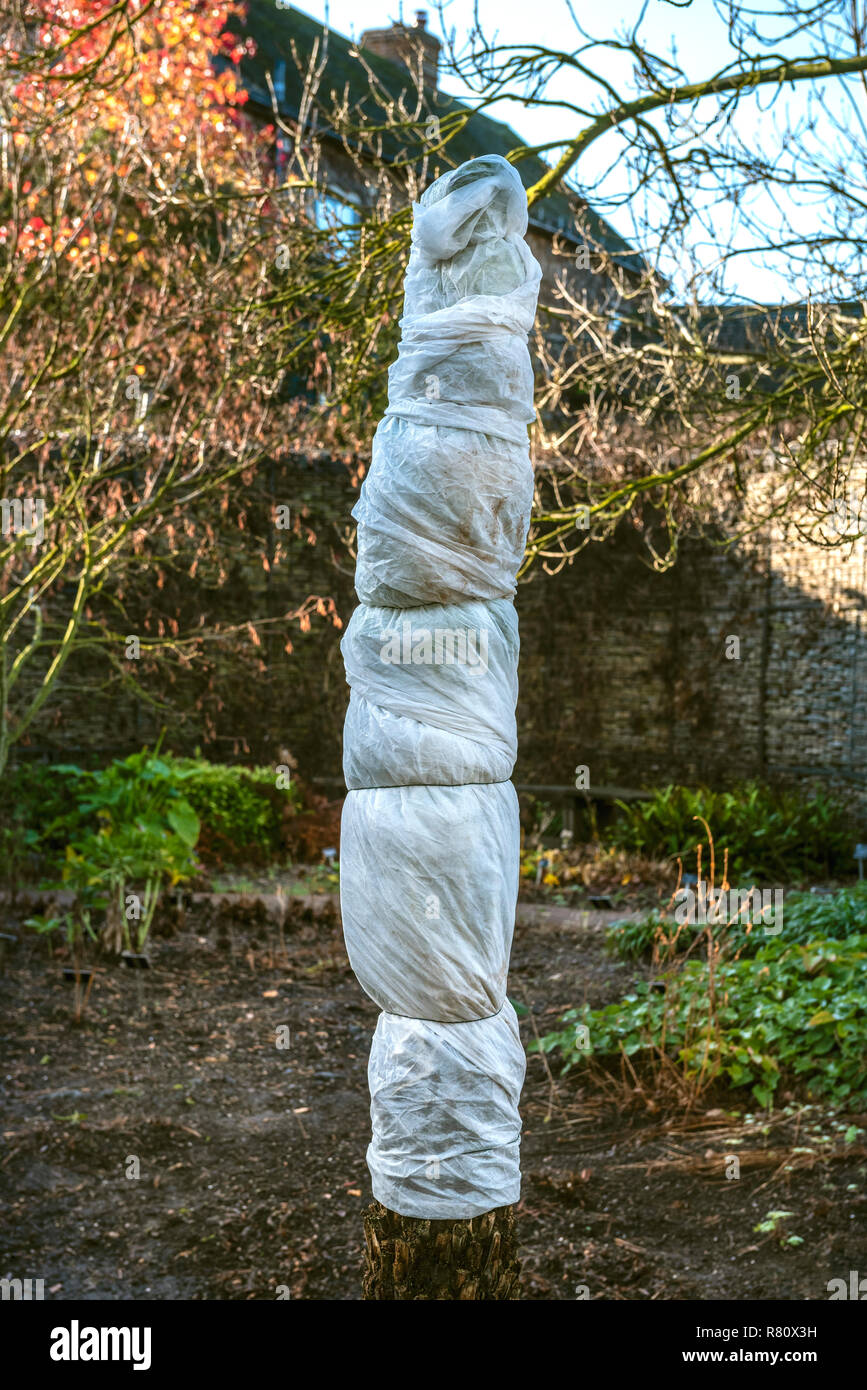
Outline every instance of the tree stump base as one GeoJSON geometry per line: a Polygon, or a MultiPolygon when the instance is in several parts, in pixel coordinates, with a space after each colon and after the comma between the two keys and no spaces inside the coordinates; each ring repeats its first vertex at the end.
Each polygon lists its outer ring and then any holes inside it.
{"type": "Polygon", "coordinates": [[[502,1207],[467,1220],[429,1220],[398,1215],[374,1200],[363,1217],[366,1243],[363,1300],[516,1300],[520,1298],[515,1214],[513,1206],[502,1207]]]}

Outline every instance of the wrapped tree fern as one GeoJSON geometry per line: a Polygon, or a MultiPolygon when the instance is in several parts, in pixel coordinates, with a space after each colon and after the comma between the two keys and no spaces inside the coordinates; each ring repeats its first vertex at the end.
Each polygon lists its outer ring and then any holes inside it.
{"type": "Polygon", "coordinates": [[[533,419],[533,379],[528,347],[541,273],[525,242],[527,197],[515,169],[499,156],[476,158],[433,183],[415,209],[399,354],[389,373],[389,405],[374,438],[372,465],[353,514],[358,522],[357,592],[361,601],[341,643],[351,695],[344,736],[344,771],[348,790],[341,829],[341,895],[346,947],[359,982],[382,1009],[369,1060],[373,1137],[367,1154],[376,1202],[367,1220],[369,1297],[510,1297],[517,1277],[511,1208],[520,1192],[518,1103],[526,1063],[506,985],[518,887],[519,821],[517,797],[510,778],[515,763],[518,635],[513,599],[534,495],[526,425],[533,419]]]}

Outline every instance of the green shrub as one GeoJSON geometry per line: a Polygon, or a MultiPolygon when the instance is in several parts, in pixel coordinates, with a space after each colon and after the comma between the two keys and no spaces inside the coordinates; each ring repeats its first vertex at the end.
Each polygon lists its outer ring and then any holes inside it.
{"type": "Polygon", "coordinates": [[[198,822],[187,799],[184,784],[186,777],[172,758],[145,749],[122,760],[116,759],[104,769],[86,770],[75,764],[25,765],[9,773],[8,790],[16,817],[38,833],[44,849],[62,849],[76,836],[98,830],[105,825],[130,825],[136,822],[163,823],[193,844],[198,833],[198,822]]]}
{"type": "Polygon", "coordinates": [[[679,1063],[686,1078],[725,1081],[734,1087],[748,1087],[759,1104],[770,1105],[782,1077],[801,1080],[810,1096],[854,1106],[867,1104],[867,1005],[864,983],[867,960],[867,933],[841,941],[825,938],[804,945],[777,938],[763,944],[754,956],[716,961],[712,991],[707,960],[691,960],[660,975],[664,994],[642,981],[622,1000],[598,1010],[571,1009],[561,1017],[560,1028],[529,1048],[561,1055],[565,1071],[589,1057],[615,1057],[622,1052],[636,1061],[657,1059],[660,1052],[679,1063]]]}
{"type": "MultiPolygon", "coordinates": [[[[606,945],[609,951],[623,960],[634,961],[651,954],[654,945],[663,934],[667,939],[676,929],[670,917],[657,910],[653,910],[638,918],[613,922],[606,932],[606,945]]],[[[685,927],[681,940],[686,936],[684,947],[690,944],[699,928],[685,927]]]]}
{"type": "Polygon", "coordinates": [[[56,866],[65,857],[67,845],[121,826],[169,831],[191,846],[197,843],[200,827],[239,851],[253,846],[273,853],[280,847],[282,819],[286,809],[298,810],[299,797],[294,784],[285,789],[277,787],[273,767],[250,768],[212,764],[201,758],[182,758],[145,749],[93,772],[73,764],[25,765],[11,770],[4,780],[5,815],[0,830],[0,843],[41,851],[46,871],[56,866]]]}
{"type": "MultiPolygon", "coordinates": [[[[721,876],[724,849],[729,850],[729,878],[750,879],[771,882],[851,871],[854,836],[851,814],[845,806],[822,792],[780,791],[752,781],[725,792],[671,785],[656,791],[647,802],[617,803],[622,816],[606,831],[606,839],[621,848],[654,858],[679,857],[694,869],[696,845],[707,837],[698,817],[708,822],[714,839],[718,880],[721,876]]],[[[702,854],[703,873],[708,869],[708,848],[705,842],[702,854]]]]}
{"type": "MultiPolygon", "coordinates": [[[[807,892],[792,891],[785,894],[781,938],[790,943],[804,943],[821,938],[841,940],[867,931],[867,880],[830,894],[814,894],[807,892]]],[[[622,959],[633,960],[650,955],[655,942],[670,939],[677,930],[673,917],[654,910],[640,918],[613,923],[607,934],[607,943],[611,951],[622,959]]],[[[754,927],[748,934],[737,923],[733,926],[712,925],[714,936],[727,953],[754,954],[769,938],[760,927],[754,927]]],[[[677,953],[685,951],[707,928],[700,924],[684,924],[677,938],[677,953]]]]}
{"type": "Polygon", "coordinates": [[[201,759],[179,759],[176,764],[190,777],[185,786],[185,794],[205,825],[239,847],[252,846],[273,850],[279,848],[283,811],[288,807],[297,812],[300,806],[300,798],[294,782],[287,788],[277,788],[274,767],[251,768],[213,764],[201,759]]]}
{"type": "Polygon", "coordinates": [[[783,934],[787,941],[805,942],[820,937],[839,939],[867,932],[867,881],[863,881],[830,894],[813,894],[809,892],[791,891],[784,896],[783,934]]]}
{"type": "Polygon", "coordinates": [[[33,854],[62,850],[70,837],[61,830],[50,833],[52,826],[61,826],[73,802],[69,779],[58,772],[52,764],[25,764],[6,771],[3,778],[2,812],[0,816],[0,845],[3,855],[1,873],[8,878],[20,875],[26,851],[33,854]]]}

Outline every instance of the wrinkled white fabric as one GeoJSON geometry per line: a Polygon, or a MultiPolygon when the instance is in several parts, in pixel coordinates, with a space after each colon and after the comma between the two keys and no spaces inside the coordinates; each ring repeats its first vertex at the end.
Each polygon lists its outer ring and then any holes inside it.
{"type": "Polygon", "coordinates": [[[448,1023],[482,1018],[499,1011],[504,1001],[518,885],[520,837],[518,798],[511,781],[482,786],[407,786],[348,792],[342,820],[340,858],[342,880],[354,884],[354,892],[343,897],[343,928],[350,963],[363,988],[386,1012],[448,1023]]]}
{"type": "Polygon", "coordinates": [[[479,1021],[439,1024],[381,1013],[375,1033],[368,1068],[373,1134],[367,1155],[375,1198],[399,1214],[432,1219],[467,1219],[498,1206],[518,1202],[520,1190],[518,1098],[523,1084],[526,1062],[513,1007],[507,1000],[498,1014],[479,1021]]]}
{"type": "Polygon", "coordinates": [[[341,645],[351,697],[344,733],[344,772],[347,788],[504,782],[511,774],[517,751],[516,719],[518,636],[517,617],[512,603],[500,600],[490,604],[474,601],[459,605],[438,605],[401,609],[362,605],[354,611],[341,645]]]}
{"type": "Polygon", "coordinates": [[[516,1201],[520,1191],[518,1102],[524,1074],[524,1056],[506,983],[518,888],[519,830],[517,797],[509,779],[515,763],[518,631],[512,600],[534,495],[526,426],[533,418],[533,380],[528,348],[541,272],[526,244],[527,198],[515,169],[499,156],[484,156],[437,180],[415,206],[398,360],[389,369],[389,404],[374,438],[372,463],[353,514],[358,523],[357,608],[341,644],[351,695],[344,733],[344,771],[348,789],[341,829],[341,901],[348,956],[362,987],[382,1007],[369,1064],[373,1137],[367,1154],[376,1198],[401,1215],[462,1219],[516,1201]]]}
{"type": "Polygon", "coordinates": [[[526,196],[517,173],[506,161],[490,155],[483,163],[492,173],[450,190],[462,173],[469,178],[479,159],[436,182],[416,205],[398,359],[389,370],[389,405],[374,438],[371,467],[353,514],[358,523],[357,592],[363,603],[394,606],[513,596],[528,527],[534,489],[525,428],[533,419],[533,378],[526,338],[533,323],[541,271],[523,239],[527,224],[526,196]]]}
{"type": "Polygon", "coordinates": [[[533,499],[533,473],[526,446],[509,445],[472,430],[410,422],[390,416],[376,430],[371,467],[352,515],[358,521],[358,556],[355,588],[362,603],[395,607],[456,602],[476,597],[487,601],[515,596],[515,577],[523,555],[533,499]]]}

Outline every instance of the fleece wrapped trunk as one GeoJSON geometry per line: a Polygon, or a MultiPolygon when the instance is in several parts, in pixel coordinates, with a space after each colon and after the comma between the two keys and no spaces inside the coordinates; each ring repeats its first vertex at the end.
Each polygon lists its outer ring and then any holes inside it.
{"type": "Polygon", "coordinates": [[[398,359],[389,370],[389,405],[374,438],[372,464],[353,514],[358,524],[357,607],[341,645],[351,694],[344,734],[344,772],[348,790],[341,830],[341,905],[349,960],[364,990],[382,1009],[368,1062],[373,1136],[367,1153],[375,1199],[404,1218],[463,1221],[518,1201],[520,1188],[518,1104],[526,1063],[506,985],[518,887],[520,818],[511,776],[515,762],[518,635],[513,599],[534,495],[526,425],[533,419],[533,380],[528,348],[541,273],[524,240],[527,224],[526,195],[515,169],[497,155],[475,159],[437,180],[416,203],[398,359]]]}

